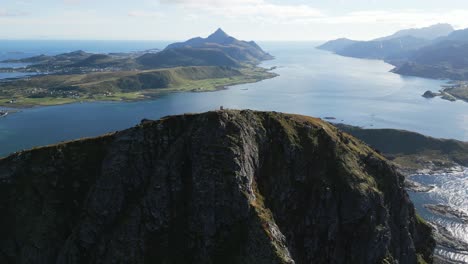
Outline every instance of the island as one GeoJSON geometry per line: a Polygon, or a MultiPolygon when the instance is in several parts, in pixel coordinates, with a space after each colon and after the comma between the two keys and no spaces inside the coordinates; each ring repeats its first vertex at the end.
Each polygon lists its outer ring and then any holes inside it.
{"type": "Polygon", "coordinates": [[[78,102],[95,101],[115,101],[148,99],[164,93],[185,91],[196,92],[212,91],[233,85],[255,82],[278,76],[269,69],[258,67],[259,63],[274,58],[253,41],[242,41],[228,35],[221,28],[206,38],[195,38],[184,42],[171,44],[163,50],[150,50],[142,52],[128,53],[93,54],[82,51],[78,51],[51,56],[43,55],[17,60],[9,60],[4,62],[15,63],[32,63],[21,69],[0,69],[0,71],[20,70],[24,72],[38,75],[16,79],[2,80],[0,84],[0,106],[21,107],[53,105],[78,102]]]}

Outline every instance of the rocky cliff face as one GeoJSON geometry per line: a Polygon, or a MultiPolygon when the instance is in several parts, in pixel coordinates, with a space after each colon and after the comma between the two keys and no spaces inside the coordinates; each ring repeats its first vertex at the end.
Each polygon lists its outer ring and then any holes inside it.
{"type": "Polygon", "coordinates": [[[317,119],[301,116],[249,111],[219,111],[202,114],[170,117],[155,121],[146,121],[137,127],[98,138],[81,140],[19,153],[0,161],[0,263],[377,263],[431,263],[434,244],[430,228],[419,219],[403,187],[403,178],[379,155],[356,139],[317,119]]]}

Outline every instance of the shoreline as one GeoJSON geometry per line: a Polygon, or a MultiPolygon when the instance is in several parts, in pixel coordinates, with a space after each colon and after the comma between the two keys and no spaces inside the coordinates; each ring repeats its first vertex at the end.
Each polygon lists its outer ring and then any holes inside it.
{"type": "Polygon", "coordinates": [[[422,96],[426,98],[431,99],[435,97],[440,97],[441,99],[453,102],[458,101],[468,102],[468,81],[450,81],[447,83],[452,85],[442,85],[442,89],[441,89],[437,92],[433,92],[429,90],[425,92],[422,96]]]}
{"type": "Polygon", "coordinates": [[[4,118],[12,114],[18,113],[22,111],[19,110],[17,109],[0,109],[0,118],[4,118]]]}
{"type": "Polygon", "coordinates": [[[427,76],[419,75],[413,75],[400,73],[395,70],[399,67],[391,62],[384,59],[366,58],[362,58],[342,55],[331,51],[327,51],[338,56],[349,58],[359,59],[366,60],[381,61],[388,64],[394,66],[389,72],[396,74],[400,76],[412,77],[416,77],[430,80],[434,80],[445,81],[449,84],[450,83],[454,83],[457,85],[446,86],[448,85],[441,85],[441,89],[436,93],[429,90],[426,92],[430,92],[434,94],[433,96],[429,97],[422,95],[424,97],[431,99],[435,97],[441,97],[441,99],[453,102],[459,100],[468,103],[468,80],[464,81],[451,79],[442,78],[432,78],[427,76]],[[451,89],[455,89],[458,88],[462,88],[466,89],[467,97],[461,97],[454,94],[449,91],[451,89]]]}
{"type": "MultiPolygon", "coordinates": [[[[135,98],[123,98],[125,97],[118,98],[116,97],[102,100],[101,98],[97,99],[88,99],[78,100],[70,98],[57,98],[51,99],[52,103],[40,104],[30,104],[0,103],[0,107],[8,108],[14,110],[29,109],[39,107],[57,106],[70,104],[104,102],[134,102],[152,100],[160,96],[175,93],[194,93],[215,92],[228,89],[235,86],[240,85],[260,82],[266,80],[272,79],[281,75],[273,72],[277,67],[264,68],[262,67],[256,66],[252,69],[256,69],[265,74],[259,78],[255,79],[255,77],[249,76],[241,76],[246,78],[245,79],[235,80],[219,85],[213,84],[213,86],[208,88],[204,88],[184,89],[184,87],[175,87],[155,89],[148,89],[132,93],[122,93],[122,95],[130,96],[134,94],[135,98]],[[64,100],[61,102],[52,102],[55,100],[64,100]]],[[[219,78],[220,81],[222,78],[219,78]]]]}
{"type": "Polygon", "coordinates": [[[452,233],[445,224],[441,223],[436,219],[449,219],[448,221],[459,223],[463,225],[468,224],[468,214],[448,202],[444,202],[433,198],[428,198],[433,195],[428,193],[436,192],[440,186],[430,184],[426,184],[421,181],[421,177],[418,181],[413,177],[424,175],[422,177],[453,177],[449,174],[468,173],[467,167],[459,166],[454,167],[441,170],[429,170],[421,171],[417,174],[405,175],[405,188],[411,196],[421,197],[415,199],[412,197],[413,202],[426,210],[429,216],[424,214],[424,219],[430,223],[434,230],[434,234],[437,245],[436,251],[434,256],[445,261],[456,261],[450,254],[462,256],[467,256],[467,252],[468,244],[466,240],[452,233]],[[420,201],[417,203],[414,201],[420,201]]]}

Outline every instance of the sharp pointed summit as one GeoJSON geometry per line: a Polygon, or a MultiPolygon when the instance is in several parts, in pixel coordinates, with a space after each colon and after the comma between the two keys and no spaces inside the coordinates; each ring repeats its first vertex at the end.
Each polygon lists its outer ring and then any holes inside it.
{"type": "Polygon", "coordinates": [[[165,50],[184,49],[200,49],[204,52],[213,51],[222,52],[239,63],[248,63],[257,64],[263,60],[272,59],[272,56],[264,51],[254,42],[241,41],[229,35],[219,27],[217,30],[206,38],[197,37],[186,41],[169,45],[165,50]]]}
{"type": "Polygon", "coordinates": [[[221,28],[218,28],[215,32],[208,37],[207,40],[215,42],[219,42],[223,41],[231,36],[227,35],[221,28]]]}
{"type": "Polygon", "coordinates": [[[214,33],[210,35],[210,37],[213,36],[218,36],[229,37],[229,36],[222,28],[218,28],[214,33]]]}

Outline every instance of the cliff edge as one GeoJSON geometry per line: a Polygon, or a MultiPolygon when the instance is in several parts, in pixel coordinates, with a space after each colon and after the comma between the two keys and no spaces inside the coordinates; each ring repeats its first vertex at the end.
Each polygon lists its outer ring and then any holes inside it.
{"type": "Polygon", "coordinates": [[[0,263],[297,263],[431,263],[434,244],[430,227],[416,215],[413,205],[403,187],[403,178],[384,158],[360,141],[318,119],[303,116],[266,112],[227,110],[169,117],[156,121],[146,121],[134,128],[92,139],[86,139],[25,151],[0,160],[0,263]]]}

